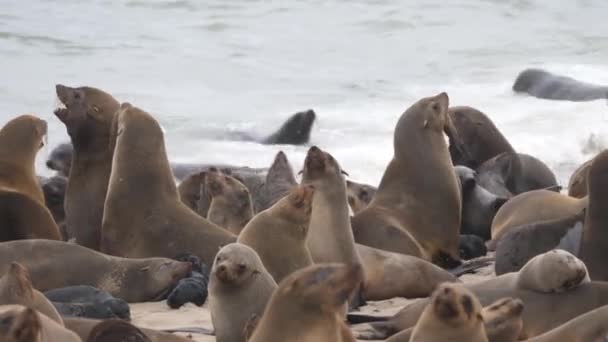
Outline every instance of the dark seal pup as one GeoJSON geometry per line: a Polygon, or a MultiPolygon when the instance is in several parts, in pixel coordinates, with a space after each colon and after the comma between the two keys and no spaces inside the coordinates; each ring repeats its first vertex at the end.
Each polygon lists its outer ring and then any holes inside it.
{"type": "Polygon", "coordinates": [[[569,77],[554,74],[541,69],[526,69],[519,74],[514,83],[512,89],[518,93],[525,93],[538,98],[553,100],[582,101],[589,101],[608,98],[608,86],[604,86],[581,82],[569,77]]]}

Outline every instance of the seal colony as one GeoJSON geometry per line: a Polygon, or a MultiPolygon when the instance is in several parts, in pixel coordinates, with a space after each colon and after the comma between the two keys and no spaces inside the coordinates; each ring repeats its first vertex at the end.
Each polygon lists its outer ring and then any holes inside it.
{"type": "MultiPolygon", "coordinates": [[[[162,127],[145,109],[120,101],[99,88],[58,85],[54,88],[62,106],[53,112],[69,134],[71,142],[57,146],[45,165],[58,173],[49,178],[37,176],[34,160],[47,135],[47,123],[34,115],[17,116],[0,128],[0,339],[11,342],[92,341],[187,341],[173,333],[212,334],[218,342],[302,341],[353,342],[355,338],[400,341],[510,342],[519,340],[540,341],[585,341],[607,337],[608,282],[605,261],[608,242],[602,227],[608,225],[605,193],[608,186],[608,150],[581,166],[570,180],[570,195],[563,194],[551,169],[536,157],[517,152],[488,114],[469,106],[452,106],[447,92],[420,98],[396,118],[392,149],[393,155],[379,184],[363,184],[350,179],[345,167],[329,152],[316,145],[309,146],[298,180],[285,152],[278,151],[267,168],[227,165],[169,163],[162,127]],[[133,302],[165,301],[175,311],[190,303],[209,309],[213,331],[191,326],[160,331],[131,324],[133,302]],[[397,298],[415,299],[392,317],[376,317],[354,312],[368,302],[397,298]],[[462,282],[462,275],[489,267],[498,275],[475,283],[462,282]],[[483,259],[489,250],[497,253],[483,259]]],[[[537,96],[575,100],[588,99],[600,88],[536,71],[525,71],[513,88],[537,96]],[[569,89],[549,95],[534,82],[558,84],[569,89]]],[[[317,113],[310,110],[294,114],[278,131],[265,138],[250,138],[264,144],[308,144],[317,113]]]]}

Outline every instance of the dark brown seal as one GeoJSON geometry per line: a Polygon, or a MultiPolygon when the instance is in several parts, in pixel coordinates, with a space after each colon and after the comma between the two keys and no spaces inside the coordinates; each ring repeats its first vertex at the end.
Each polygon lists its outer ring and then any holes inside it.
{"type": "Polygon", "coordinates": [[[103,219],[101,251],[109,254],[131,258],[161,256],[172,258],[185,253],[198,256],[205,264],[210,265],[220,247],[236,240],[235,235],[199,216],[180,201],[175,183],[166,154],[163,134],[159,124],[151,115],[129,104],[122,104],[116,118],[113,130],[115,148],[103,219]]]}
{"type": "Polygon", "coordinates": [[[59,99],[65,107],[56,109],[54,113],[64,124],[71,139],[73,147],[73,153],[65,201],[66,229],[70,238],[75,238],[75,242],[89,248],[99,250],[100,244],[100,232],[103,214],[105,197],[108,189],[108,182],[112,165],[112,151],[110,147],[110,141],[111,127],[114,116],[119,107],[119,102],[109,94],[99,89],[88,87],[73,88],[62,85],[56,85],[56,92],[59,99]]]}

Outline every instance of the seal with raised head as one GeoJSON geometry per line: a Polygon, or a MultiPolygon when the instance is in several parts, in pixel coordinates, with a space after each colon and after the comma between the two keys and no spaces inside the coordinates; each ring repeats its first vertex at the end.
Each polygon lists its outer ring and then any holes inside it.
{"type": "Polygon", "coordinates": [[[245,341],[243,334],[247,322],[253,317],[262,315],[269,300],[277,285],[273,278],[264,267],[262,261],[253,249],[240,243],[234,243],[223,247],[218,253],[212,268],[209,287],[210,294],[209,301],[209,307],[217,341],[222,342],[236,342],[245,341]]]}
{"type": "Polygon", "coordinates": [[[422,257],[444,267],[452,267],[460,264],[459,249],[459,235],[461,219],[461,200],[460,189],[443,133],[447,132],[456,145],[461,145],[448,115],[449,98],[445,92],[435,96],[424,98],[418,101],[405,111],[397,123],[394,134],[394,156],[385,171],[376,194],[368,207],[353,217],[352,222],[355,239],[358,243],[367,244],[373,247],[422,257]],[[391,231],[409,234],[411,241],[397,250],[389,247],[396,238],[391,231]]]}
{"type": "Polygon", "coordinates": [[[0,241],[39,238],[61,240],[59,229],[45,203],[44,195],[37,178],[35,168],[35,159],[38,151],[44,144],[44,137],[47,133],[47,122],[31,115],[23,115],[9,121],[0,130],[0,228],[0,241]]]}
{"type": "Polygon", "coordinates": [[[314,190],[311,186],[300,186],[292,189],[289,195],[280,200],[270,208],[256,215],[244,228],[238,238],[237,242],[247,245],[256,251],[269,273],[279,282],[293,272],[313,264],[313,260],[306,242],[311,214],[314,190]]]}
{"type": "Polygon", "coordinates": [[[46,166],[50,169],[56,171],[58,176],[69,177],[69,171],[70,173],[73,151],[73,145],[70,143],[61,143],[54,148],[51,152],[49,157],[46,162],[46,166]]]}
{"type": "Polygon", "coordinates": [[[377,188],[371,185],[359,183],[353,181],[347,180],[346,182],[347,190],[348,202],[351,209],[354,214],[358,213],[368,206],[376,192],[377,188]]]}
{"type": "Polygon", "coordinates": [[[523,71],[518,75],[512,87],[513,91],[517,93],[525,93],[538,98],[553,100],[582,101],[589,101],[608,98],[608,86],[604,86],[581,82],[570,77],[563,76],[554,74],[544,70],[531,68],[523,71]]]}
{"type": "Polygon", "coordinates": [[[448,340],[456,342],[488,342],[485,330],[482,314],[482,307],[477,298],[467,289],[460,284],[442,284],[434,293],[413,330],[410,342],[440,342],[448,340]]]}
{"type": "Polygon", "coordinates": [[[208,196],[202,197],[202,191],[201,187],[203,186],[206,175],[206,171],[201,171],[189,175],[182,180],[178,185],[177,188],[179,195],[180,201],[185,205],[203,217],[207,217],[207,214],[210,202],[208,196]],[[204,201],[204,205],[198,206],[202,198],[204,201]]]}
{"type": "MultiPolygon", "coordinates": [[[[523,321],[522,338],[530,338],[548,331],[560,325],[577,316],[608,303],[608,283],[595,281],[588,281],[586,270],[583,263],[571,254],[564,251],[546,253],[540,256],[528,267],[524,267],[520,272],[504,274],[484,281],[464,284],[480,301],[482,305],[488,305],[502,298],[509,297],[518,298],[526,305],[522,317],[523,321]],[[551,273],[551,277],[545,279],[537,275],[551,273]],[[555,310],[555,307],[568,307],[568,310],[555,310]],[[551,311],[551,315],[546,314],[551,311]]],[[[361,325],[355,328],[359,339],[384,339],[391,335],[414,326],[428,303],[429,299],[420,299],[408,305],[386,322],[379,322],[361,325]]]]}
{"type": "Polygon", "coordinates": [[[484,113],[474,108],[467,106],[457,106],[449,108],[448,114],[461,140],[465,147],[467,154],[463,155],[456,145],[450,145],[449,150],[454,165],[460,165],[468,167],[475,170],[484,162],[504,152],[515,152],[515,150],[489,117],[484,113]]]}
{"type": "Polygon", "coordinates": [[[363,279],[363,272],[360,265],[329,264],[317,264],[298,271],[283,280],[272,296],[268,305],[249,342],[288,341],[296,337],[300,341],[335,342],[354,342],[355,340],[349,328],[345,323],[342,310],[344,305],[353,294],[363,279]]]}
{"type": "Polygon", "coordinates": [[[316,113],[311,109],[305,111],[296,113],[291,116],[277,131],[262,141],[265,144],[283,144],[300,145],[309,143],[312,127],[316,118],[316,113]]]}
{"type": "Polygon", "coordinates": [[[166,296],[177,283],[181,279],[188,276],[191,270],[190,263],[163,258],[132,259],[109,256],[75,244],[60,241],[42,240],[19,240],[0,243],[0,274],[7,272],[12,262],[17,262],[23,265],[29,272],[32,283],[37,290],[44,291],[78,285],[89,285],[107,291],[112,295],[128,302],[138,302],[160,300],[166,296]]]}
{"type": "Polygon", "coordinates": [[[220,247],[236,240],[235,235],[199,216],[180,201],[175,183],[166,154],[163,134],[159,124],[152,116],[138,108],[125,103],[117,113],[113,129],[113,144],[115,148],[108,190],[103,217],[101,250],[108,254],[132,258],[159,256],[174,258],[179,253],[186,253],[198,256],[205,264],[210,265],[220,247]]]}
{"type": "Polygon", "coordinates": [[[293,170],[284,152],[280,150],[275,156],[274,160],[266,175],[264,183],[257,191],[252,192],[253,199],[256,212],[260,212],[270,207],[289,193],[290,189],[297,185],[297,184],[293,170]]]}
{"type": "Polygon", "coordinates": [[[20,305],[0,305],[0,336],[0,340],[4,342],[82,342],[78,335],[42,314],[31,308],[20,305]]]}
{"type": "Polygon", "coordinates": [[[76,243],[99,251],[100,245],[100,233],[109,177],[112,166],[112,151],[110,147],[111,126],[115,114],[119,107],[120,103],[109,94],[99,89],[88,87],[81,87],[73,88],[58,84],[56,88],[57,97],[66,108],[57,108],[54,113],[65,125],[73,146],[73,152],[65,198],[66,229],[70,238],[74,238],[76,243]]]}
{"type": "Polygon", "coordinates": [[[254,215],[251,197],[247,187],[234,177],[225,174],[215,169],[211,169],[206,173],[205,182],[205,188],[211,197],[211,201],[207,215],[208,220],[229,231],[238,236],[239,234],[254,215]]]}
{"type": "Polygon", "coordinates": [[[36,310],[45,315],[59,324],[64,325],[61,317],[55,308],[45,296],[33,287],[27,269],[18,263],[12,262],[7,271],[0,279],[0,305],[16,304],[23,305],[36,310]]]}

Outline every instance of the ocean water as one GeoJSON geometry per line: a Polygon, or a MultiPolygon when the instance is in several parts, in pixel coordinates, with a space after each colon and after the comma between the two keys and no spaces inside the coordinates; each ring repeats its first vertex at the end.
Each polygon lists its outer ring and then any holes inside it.
{"type": "Polygon", "coordinates": [[[104,89],[122,101],[128,101],[154,114],[164,127],[169,156],[172,161],[237,164],[258,167],[268,166],[277,151],[284,150],[296,169],[301,167],[307,147],[276,146],[221,140],[208,132],[238,130],[264,135],[273,131],[293,112],[313,108],[319,118],[312,134],[312,143],[332,153],[355,180],[376,184],[392,155],[392,132],[399,115],[417,99],[447,91],[452,105],[472,105],[488,114],[518,151],[534,155],[549,164],[563,184],[577,165],[592,157],[597,150],[586,148],[590,139],[601,146],[608,141],[608,104],[604,101],[580,103],[549,101],[514,94],[510,88],[518,72],[528,67],[540,67],[589,82],[608,85],[608,0],[549,1],[543,0],[453,0],[449,1],[327,0],[87,0],[0,0],[0,125],[19,114],[34,113],[49,121],[49,144],[39,153],[38,172],[47,175],[43,163],[54,146],[69,139],[62,124],[51,114],[57,102],[53,87],[57,82],[71,86],[88,85],[104,89]]]}

